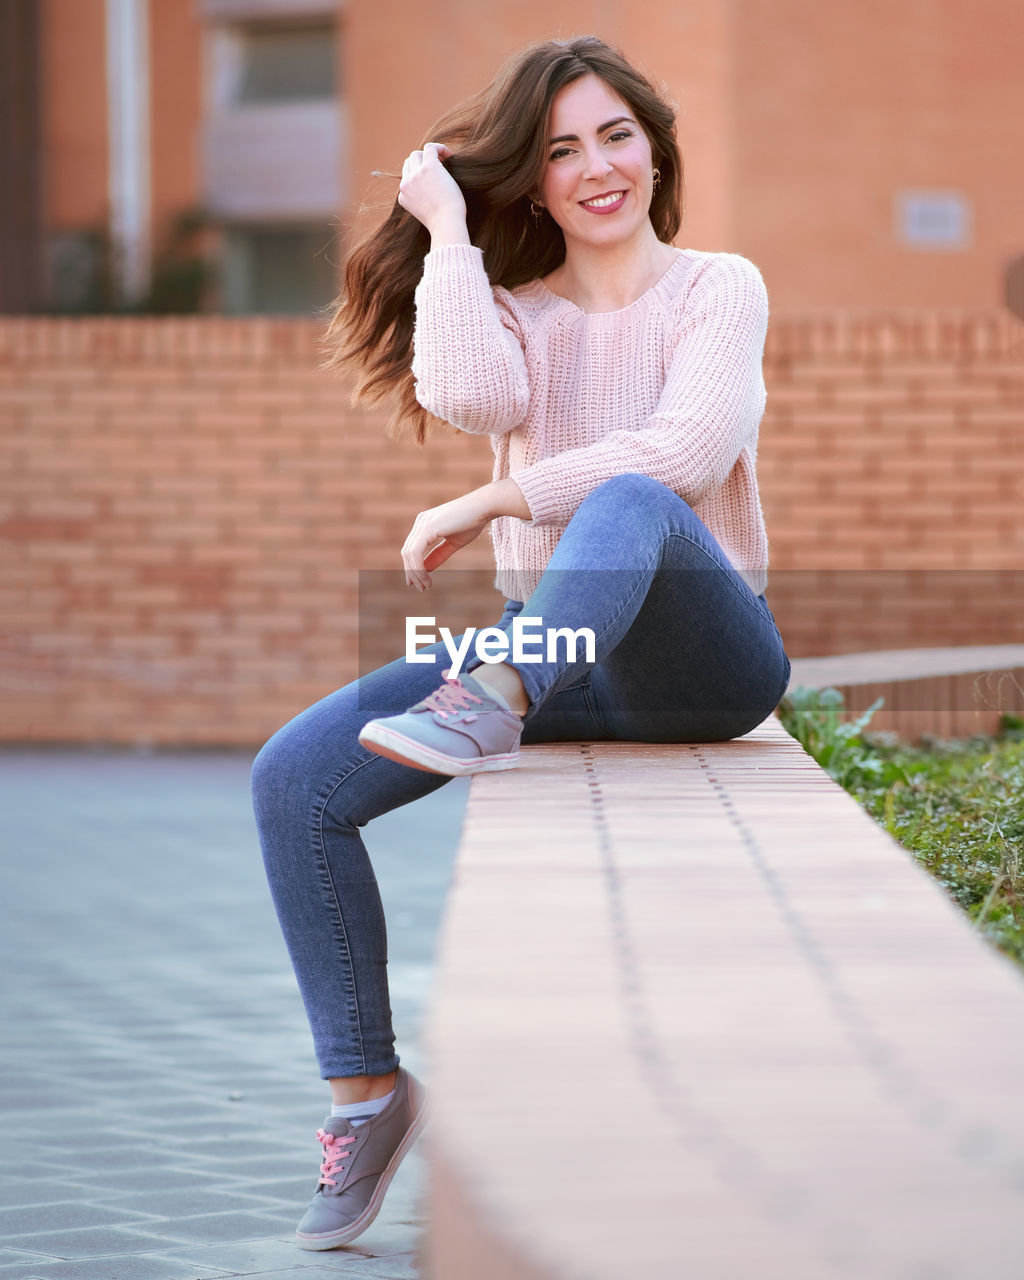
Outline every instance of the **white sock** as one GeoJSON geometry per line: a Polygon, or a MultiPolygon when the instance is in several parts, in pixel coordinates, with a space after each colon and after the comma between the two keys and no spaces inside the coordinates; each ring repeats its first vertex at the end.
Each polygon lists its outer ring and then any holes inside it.
{"type": "Polygon", "coordinates": [[[351,1125],[357,1126],[366,1122],[384,1110],[394,1097],[395,1089],[382,1097],[359,1102],[344,1104],[332,1104],[331,1117],[342,1117],[348,1119],[351,1125]]]}

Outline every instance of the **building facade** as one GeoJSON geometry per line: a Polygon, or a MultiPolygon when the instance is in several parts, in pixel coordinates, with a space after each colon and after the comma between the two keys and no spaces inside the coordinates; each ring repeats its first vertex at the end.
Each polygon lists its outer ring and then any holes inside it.
{"type": "Polygon", "coordinates": [[[487,81],[509,54],[532,40],[596,31],[663,83],[677,103],[687,178],[687,217],[678,242],[752,257],[765,275],[774,311],[1019,306],[1024,312],[1024,166],[1019,165],[1024,86],[1018,59],[1024,43],[1024,8],[1015,0],[873,0],[825,6],[810,0],[693,0],[637,8],[623,0],[507,1],[414,0],[0,0],[3,68],[1,161],[9,189],[0,227],[0,311],[117,309],[309,313],[331,298],[347,240],[392,203],[397,180],[372,176],[373,171],[393,173],[443,110],[487,81]]]}

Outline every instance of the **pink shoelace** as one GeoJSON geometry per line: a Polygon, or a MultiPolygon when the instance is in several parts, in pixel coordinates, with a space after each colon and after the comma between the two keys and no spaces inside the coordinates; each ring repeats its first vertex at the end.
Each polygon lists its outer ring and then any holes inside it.
{"type": "Polygon", "coordinates": [[[447,719],[449,715],[468,708],[472,703],[481,704],[483,700],[472,693],[462,685],[458,677],[451,677],[448,670],[443,673],[446,684],[423,700],[424,706],[440,714],[443,719],[447,719]]]}
{"type": "Polygon", "coordinates": [[[343,1160],[352,1153],[350,1144],[355,1141],[355,1135],[351,1134],[345,1137],[339,1137],[320,1128],[317,1132],[317,1137],[323,1148],[324,1159],[321,1165],[321,1175],[318,1186],[337,1186],[335,1175],[344,1173],[341,1166],[343,1160]]]}

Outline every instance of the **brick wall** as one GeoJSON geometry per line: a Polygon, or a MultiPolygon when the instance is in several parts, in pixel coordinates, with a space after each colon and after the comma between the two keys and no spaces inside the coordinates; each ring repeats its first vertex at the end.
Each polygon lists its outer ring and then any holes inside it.
{"type": "Polygon", "coordinates": [[[772,576],[769,600],[794,656],[884,648],[1024,642],[1024,327],[1008,314],[903,313],[889,316],[827,316],[776,320],[770,324],[765,363],[768,407],[763,425],[759,475],[771,545],[772,576]]]}
{"type": "MultiPolygon", "coordinates": [[[[440,434],[425,449],[383,440],[379,415],[352,409],[339,376],[316,369],[318,326],[303,321],[196,319],[0,319],[0,413],[3,489],[0,493],[1,737],[6,740],[213,743],[256,743],[301,707],[356,675],[360,663],[400,650],[395,603],[455,626],[493,621],[502,602],[489,586],[490,550],[486,537],[460,555],[447,592],[405,596],[396,555],[415,513],[490,478],[488,442],[440,434]],[[385,576],[396,590],[359,628],[359,570],[373,570],[373,595],[385,576]]],[[[1024,542],[1019,515],[1024,488],[1024,326],[999,316],[912,315],[889,318],[819,317],[773,321],[766,358],[769,405],[762,431],[760,474],[772,548],[770,601],[793,655],[901,645],[1024,641],[1024,542]]]]}

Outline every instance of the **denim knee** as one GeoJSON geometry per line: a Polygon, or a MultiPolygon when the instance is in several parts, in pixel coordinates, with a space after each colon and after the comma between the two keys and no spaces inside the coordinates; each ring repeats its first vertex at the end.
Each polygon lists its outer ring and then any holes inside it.
{"type": "Polygon", "coordinates": [[[308,782],[308,766],[300,770],[299,761],[301,754],[292,740],[294,736],[291,723],[274,733],[258,752],[252,764],[250,775],[251,791],[257,822],[267,810],[280,811],[284,802],[294,798],[297,783],[308,782]]]}
{"type": "Polygon", "coordinates": [[[664,484],[645,474],[630,472],[611,477],[597,485],[583,501],[605,500],[609,499],[626,503],[648,504],[654,501],[662,501],[667,495],[676,503],[686,501],[664,484]]]}

